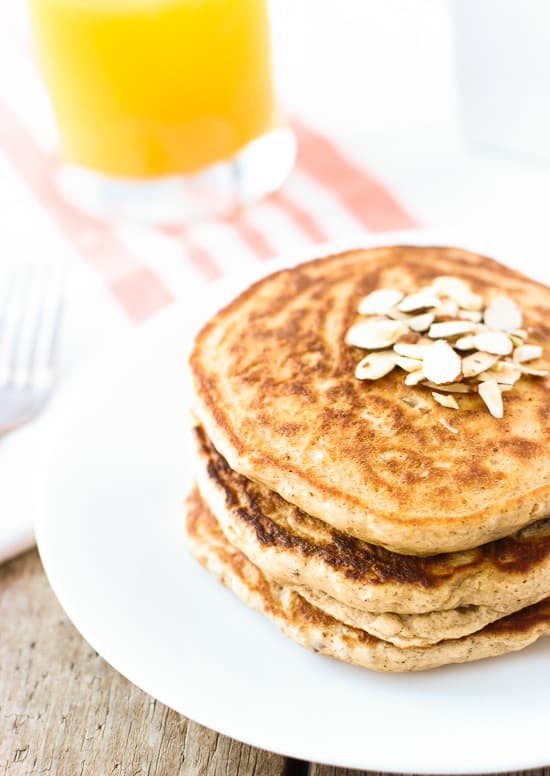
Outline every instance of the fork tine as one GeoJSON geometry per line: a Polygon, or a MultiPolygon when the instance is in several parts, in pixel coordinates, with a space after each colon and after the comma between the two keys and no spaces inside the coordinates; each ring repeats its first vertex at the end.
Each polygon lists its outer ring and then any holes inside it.
{"type": "Polygon", "coordinates": [[[44,268],[30,262],[24,271],[25,287],[16,346],[13,356],[13,383],[16,388],[23,388],[29,384],[31,376],[31,361],[33,341],[35,335],[34,330],[36,326],[40,310],[40,299],[44,275],[44,268]]]}
{"type": "Polygon", "coordinates": [[[0,339],[0,387],[8,385],[12,382],[18,343],[20,335],[20,325],[25,305],[25,272],[19,268],[11,270],[5,283],[2,316],[2,329],[0,339]]]}
{"type": "Polygon", "coordinates": [[[30,380],[33,386],[38,387],[50,379],[62,315],[63,303],[63,296],[60,278],[57,277],[57,272],[50,271],[43,284],[39,302],[39,311],[35,323],[31,350],[30,369],[30,380]]]}

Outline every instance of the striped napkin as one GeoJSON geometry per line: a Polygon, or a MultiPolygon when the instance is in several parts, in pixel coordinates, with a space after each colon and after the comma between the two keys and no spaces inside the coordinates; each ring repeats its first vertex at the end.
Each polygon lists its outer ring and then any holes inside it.
{"type": "MultiPolygon", "coordinates": [[[[0,212],[2,253],[16,259],[18,255],[63,263],[68,282],[61,370],[62,376],[82,365],[121,334],[173,302],[201,292],[209,282],[231,272],[244,272],[257,262],[282,254],[299,254],[315,243],[338,239],[358,242],[365,233],[414,227],[413,218],[377,179],[347,156],[343,148],[296,117],[291,121],[298,147],[296,166],[282,189],[233,217],[187,226],[165,228],[103,222],[85,215],[64,202],[53,182],[60,163],[53,120],[46,95],[34,65],[22,3],[0,0],[3,23],[0,27],[0,212]]],[[[0,476],[7,485],[0,493],[0,561],[32,544],[32,516],[35,508],[28,485],[28,468],[40,469],[40,456],[48,424],[48,409],[38,421],[5,439],[0,446],[0,476]]]]}
{"type": "Polygon", "coordinates": [[[375,178],[348,159],[334,143],[299,120],[292,121],[298,148],[296,167],[282,189],[237,215],[188,227],[162,227],[119,225],[98,221],[77,211],[64,201],[55,187],[54,178],[59,162],[56,152],[45,147],[6,100],[0,99],[0,152],[12,166],[20,182],[31,194],[68,241],[77,259],[86,263],[96,272],[110,292],[132,320],[140,322],[174,300],[191,285],[215,279],[230,271],[241,270],[258,260],[263,261],[277,254],[299,251],[309,244],[345,237],[353,239],[365,232],[393,230],[413,226],[413,221],[404,209],[375,178]]]}

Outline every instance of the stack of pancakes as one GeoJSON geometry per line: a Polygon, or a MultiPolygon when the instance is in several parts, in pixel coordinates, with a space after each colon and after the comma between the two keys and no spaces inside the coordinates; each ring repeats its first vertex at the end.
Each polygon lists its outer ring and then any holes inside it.
{"type": "Polygon", "coordinates": [[[331,256],[275,273],[252,286],[210,320],[197,336],[190,361],[194,390],[195,435],[197,451],[196,486],[186,502],[186,533],[192,551],[199,561],[249,605],[270,617],[288,637],[315,651],[380,671],[418,670],[495,655],[522,648],[550,630],[550,384],[547,377],[525,375],[504,395],[505,417],[493,418],[477,393],[461,394],[459,411],[428,401],[425,387],[404,385],[402,372],[393,371],[377,381],[359,381],[353,374],[362,352],[346,344],[346,333],[357,318],[357,301],[376,289],[397,287],[410,294],[442,275],[460,278],[486,299],[502,293],[520,303],[530,342],[543,347],[542,367],[550,350],[550,289],[488,259],[453,248],[383,247],[331,256]]]}

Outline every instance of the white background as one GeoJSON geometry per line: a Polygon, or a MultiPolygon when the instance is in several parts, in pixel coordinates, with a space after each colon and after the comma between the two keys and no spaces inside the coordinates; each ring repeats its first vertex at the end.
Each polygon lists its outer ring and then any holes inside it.
{"type": "Polygon", "coordinates": [[[546,247],[550,173],[550,48],[544,41],[550,34],[550,4],[541,0],[314,0],[270,0],[278,92],[284,105],[342,139],[349,151],[390,186],[423,225],[451,230],[468,241],[487,242],[520,265],[522,255],[540,256],[541,265],[550,266],[546,247]],[[469,143],[464,143],[463,123],[467,125],[469,143]],[[462,79],[458,78],[456,60],[460,60],[462,79]],[[474,115],[476,106],[484,109],[481,116],[474,115]],[[548,137],[548,150],[540,137],[548,137]],[[461,100],[456,85],[461,80],[461,100]]]}

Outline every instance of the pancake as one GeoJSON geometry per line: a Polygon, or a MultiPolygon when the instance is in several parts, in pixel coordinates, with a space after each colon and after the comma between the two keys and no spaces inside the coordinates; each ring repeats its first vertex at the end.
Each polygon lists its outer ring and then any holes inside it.
{"type": "Polygon", "coordinates": [[[550,634],[550,598],[498,621],[471,635],[458,639],[444,641],[432,646],[401,648],[344,624],[309,603],[291,588],[269,581],[247,557],[229,543],[216,520],[195,492],[187,500],[186,533],[191,551],[199,562],[249,606],[267,615],[285,635],[305,647],[322,654],[378,671],[401,671],[424,670],[452,663],[460,663],[498,655],[524,648],[541,636],[550,634]]]}
{"type": "Polygon", "coordinates": [[[238,548],[270,578],[284,585],[301,585],[328,595],[345,605],[371,613],[417,614],[476,606],[507,613],[550,595],[550,519],[545,519],[523,529],[515,535],[467,551],[426,557],[400,555],[349,536],[308,515],[265,486],[236,473],[216,450],[200,428],[195,428],[198,459],[195,472],[201,495],[221,525],[230,542],[238,548]]]}
{"type": "Polygon", "coordinates": [[[280,271],[256,283],[213,317],[197,336],[190,359],[194,390],[194,410],[218,450],[236,471],[269,487],[305,512],[344,532],[402,554],[429,555],[465,550],[505,536],[550,513],[550,383],[548,377],[524,376],[504,397],[505,415],[500,420],[491,416],[477,393],[461,396],[461,411],[453,411],[434,403],[425,388],[404,386],[402,372],[396,370],[376,381],[357,381],[353,372],[364,351],[345,344],[345,335],[356,319],[359,299],[382,286],[412,292],[443,274],[463,279],[485,300],[502,293],[518,301],[530,341],[550,351],[550,289],[487,258],[455,248],[394,246],[345,252],[280,271]],[[451,416],[455,434],[447,427],[451,416]]]}
{"type": "Polygon", "coordinates": [[[475,632],[489,624],[521,609],[539,602],[540,598],[512,602],[508,608],[500,611],[484,606],[468,606],[419,614],[371,613],[345,605],[324,593],[301,586],[292,588],[304,599],[317,608],[345,624],[365,631],[371,635],[400,647],[405,648],[418,646],[423,647],[451,639],[457,639],[475,632]]]}

